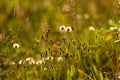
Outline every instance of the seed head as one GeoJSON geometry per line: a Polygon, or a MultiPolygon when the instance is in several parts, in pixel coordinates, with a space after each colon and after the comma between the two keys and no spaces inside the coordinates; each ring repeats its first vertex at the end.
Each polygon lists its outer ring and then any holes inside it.
{"type": "Polygon", "coordinates": [[[63,61],[63,57],[58,57],[57,60],[58,62],[63,61]]]}
{"type": "Polygon", "coordinates": [[[13,48],[19,48],[19,44],[18,43],[14,43],[13,46],[13,48]]]}
{"type": "Polygon", "coordinates": [[[92,26],[90,26],[89,29],[89,31],[94,31],[96,29],[92,26]]]}
{"type": "Polygon", "coordinates": [[[69,26],[68,25],[65,29],[66,32],[71,32],[72,30],[73,29],[69,26]]]}
{"type": "Polygon", "coordinates": [[[59,30],[61,31],[59,32],[64,32],[65,30],[65,26],[63,24],[62,26],[60,26],[59,30]]]}
{"type": "Polygon", "coordinates": [[[15,65],[16,64],[13,60],[12,62],[11,60],[10,65],[15,65]]]}
{"type": "Polygon", "coordinates": [[[20,60],[19,62],[20,66],[23,62],[23,60],[20,60]]]}

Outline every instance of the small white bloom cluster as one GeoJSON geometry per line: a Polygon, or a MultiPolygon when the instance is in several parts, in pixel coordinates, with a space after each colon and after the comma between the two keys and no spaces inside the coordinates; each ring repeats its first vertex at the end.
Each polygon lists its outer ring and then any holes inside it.
{"type": "Polygon", "coordinates": [[[62,32],[71,32],[72,30],[73,29],[69,26],[65,27],[63,24],[62,27],[61,25],[59,29],[61,33],[62,32]]]}
{"type": "Polygon", "coordinates": [[[43,59],[47,60],[45,61],[53,60],[55,58],[53,56],[49,56],[43,59]]]}
{"type": "Polygon", "coordinates": [[[118,32],[120,32],[120,28],[118,28],[118,32]]]}
{"type": "Polygon", "coordinates": [[[22,65],[20,64],[25,64],[25,61],[23,60],[19,60],[19,64],[22,65]]]}
{"type": "Polygon", "coordinates": [[[27,57],[29,58],[26,58],[25,62],[28,62],[30,64],[35,64],[35,60],[31,57],[27,57]]]}
{"type": "Polygon", "coordinates": [[[24,60],[19,60],[19,63],[17,64],[21,64],[19,65],[27,63],[32,65],[33,64],[40,65],[41,64],[45,64],[46,61],[50,61],[51,59],[51,61],[55,59],[54,58],[53,56],[50,56],[46,57],[36,61],[31,57],[28,57],[24,60]]]}
{"type": "MultiPolygon", "coordinates": [[[[54,59],[54,57],[53,56],[50,56],[43,58],[39,60],[35,61],[33,57],[27,57],[27,58],[23,60],[24,59],[19,60],[18,64],[21,65],[23,64],[27,64],[34,65],[34,64],[38,65],[45,64],[47,60],[48,61],[53,61],[54,59]]],[[[61,57],[58,57],[56,58],[58,62],[62,62],[63,61],[63,57],[59,56],[61,57]]],[[[16,62],[12,61],[11,60],[10,65],[14,65],[17,64],[16,62]]]]}
{"type": "Polygon", "coordinates": [[[45,62],[44,60],[40,60],[36,61],[36,63],[37,65],[42,64],[46,63],[45,62]]]}
{"type": "Polygon", "coordinates": [[[59,62],[63,61],[63,57],[58,57],[57,60],[59,62]]]}
{"type": "Polygon", "coordinates": [[[14,43],[13,46],[13,48],[19,48],[20,47],[18,43],[14,43]]]}
{"type": "Polygon", "coordinates": [[[31,57],[28,57],[24,60],[19,60],[18,64],[21,64],[19,65],[27,63],[33,65],[31,64],[35,64],[35,60],[31,57]]]}
{"type": "Polygon", "coordinates": [[[116,27],[110,27],[111,28],[109,29],[113,31],[119,29],[116,27]]]}
{"type": "Polygon", "coordinates": [[[89,31],[94,31],[96,29],[92,26],[90,26],[89,29],[89,31]]]}
{"type": "Polygon", "coordinates": [[[110,27],[111,32],[112,31],[116,31],[120,32],[120,28],[116,27],[110,27]]]}

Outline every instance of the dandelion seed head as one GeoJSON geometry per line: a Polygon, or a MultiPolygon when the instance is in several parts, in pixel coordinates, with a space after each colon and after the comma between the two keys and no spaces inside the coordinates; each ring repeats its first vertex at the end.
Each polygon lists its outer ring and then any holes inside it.
{"type": "Polygon", "coordinates": [[[42,58],[42,63],[45,64],[45,58],[42,58]]]}
{"type": "Polygon", "coordinates": [[[114,28],[115,27],[110,27],[110,31],[111,29],[113,32],[114,28]]]}
{"type": "Polygon", "coordinates": [[[46,59],[46,60],[50,60],[50,59],[49,55],[46,59]]]}
{"type": "Polygon", "coordinates": [[[120,28],[118,28],[118,32],[120,32],[120,28]]]}
{"type": "Polygon", "coordinates": [[[120,79],[120,75],[118,75],[118,79],[120,79]]]}
{"type": "Polygon", "coordinates": [[[105,70],[103,73],[106,74],[105,70]]]}
{"type": "Polygon", "coordinates": [[[64,32],[65,30],[65,26],[63,24],[62,26],[60,26],[59,30],[61,31],[59,32],[64,32]]]}
{"type": "Polygon", "coordinates": [[[68,25],[65,29],[66,32],[71,32],[72,30],[73,29],[69,26],[68,25]]]}
{"type": "Polygon", "coordinates": [[[113,31],[119,29],[116,27],[110,27],[111,28],[109,29],[113,31]]]}
{"type": "Polygon", "coordinates": [[[59,62],[63,61],[63,57],[58,57],[57,60],[59,62]]]}
{"type": "Polygon", "coordinates": [[[29,64],[35,64],[36,63],[35,60],[31,60],[30,62],[29,60],[29,64]]]}
{"type": "Polygon", "coordinates": [[[52,56],[48,56],[48,57],[44,59],[46,60],[53,60],[55,58],[52,56]]]}
{"type": "Polygon", "coordinates": [[[14,43],[13,46],[13,48],[19,48],[19,44],[18,43],[14,43]]]}
{"type": "Polygon", "coordinates": [[[89,31],[94,31],[96,29],[92,26],[90,26],[89,29],[89,31]]]}
{"type": "Polygon", "coordinates": [[[32,57],[27,57],[26,59],[26,63],[27,62],[34,60],[32,57]]]}
{"type": "Polygon", "coordinates": [[[36,63],[37,65],[42,64],[43,64],[43,61],[41,60],[40,60],[36,61],[36,63]]]}
{"type": "Polygon", "coordinates": [[[20,65],[23,64],[23,60],[20,60],[19,63],[20,65]]]}
{"type": "Polygon", "coordinates": [[[54,57],[52,56],[50,56],[51,60],[54,60],[54,57]]]}
{"type": "Polygon", "coordinates": [[[48,70],[47,67],[44,67],[44,71],[47,71],[48,70]]]}
{"type": "Polygon", "coordinates": [[[13,60],[12,62],[11,60],[10,65],[15,65],[16,64],[13,60]]]}

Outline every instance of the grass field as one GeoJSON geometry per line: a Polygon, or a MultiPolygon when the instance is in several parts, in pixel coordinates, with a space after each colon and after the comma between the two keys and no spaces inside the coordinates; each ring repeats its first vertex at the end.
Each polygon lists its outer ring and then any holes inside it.
{"type": "Polygon", "coordinates": [[[18,0],[1,0],[0,3],[0,80],[120,80],[120,22],[120,0],[33,0],[35,1],[26,0],[22,1],[18,0]]]}

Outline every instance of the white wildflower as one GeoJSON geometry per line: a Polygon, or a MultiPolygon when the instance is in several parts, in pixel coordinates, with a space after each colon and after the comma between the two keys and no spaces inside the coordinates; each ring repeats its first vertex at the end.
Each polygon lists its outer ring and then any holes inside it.
{"type": "Polygon", "coordinates": [[[29,60],[29,64],[35,64],[36,63],[35,60],[31,60],[30,62],[29,60]]]}
{"type": "Polygon", "coordinates": [[[110,27],[110,31],[111,29],[113,32],[114,28],[115,27],[110,27]]]}
{"type": "Polygon", "coordinates": [[[118,79],[120,79],[120,75],[118,75],[118,79]]]}
{"type": "Polygon", "coordinates": [[[69,26],[68,25],[65,29],[66,32],[71,32],[72,30],[73,29],[69,26]]]}
{"type": "Polygon", "coordinates": [[[65,28],[66,28],[63,24],[62,27],[61,25],[59,29],[60,31],[61,32],[65,32],[65,28]]]}
{"type": "Polygon", "coordinates": [[[12,62],[11,60],[10,65],[15,65],[16,64],[13,60],[12,62]]]}
{"type": "Polygon", "coordinates": [[[120,32],[120,28],[118,28],[118,32],[120,32]]]}
{"type": "Polygon", "coordinates": [[[27,62],[34,60],[32,57],[27,57],[26,59],[26,63],[27,62]]]}
{"type": "Polygon", "coordinates": [[[45,60],[50,60],[50,59],[49,55],[46,59],[45,57],[45,60]]]}
{"type": "Polygon", "coordinates": [[[57,60],[58,62],[63,61],[63,57],[58,57],[57,60]]]}
{"type": "Polygon", "coordinates": [[[44,71],[48,70],[47,67],[44,67],[44,71]]]}
{"type": "Polygon", "coordinates": [[[36,61],[36,63],[37,65],[42,64],[43,64],[43,61],[41,60],[40,60],[36,61]]]}
{"type": "Polygon", "coordinates": [[[42,61],[45,61],[46,58],[42,58],[42,61]]]}
{"type": "Polygon", "coordinates": [[[105,70],[103,73],[106,74],[105,70]]]}
{"type": "Polygon", "coordinates": [[[113,31],[119,29],[116,27],[110,27],[111,28],[109,29],[113,31]]]}
{"type": "Polygon", "coordinates": [[[90,26],[89,29],[89,31],[94,31],[96,29],[92,26],[90,26]]]}
{"type": "Polygon", "coordinates": [[[52,56],[48,56],[48,57],[44,59],[46,60],[53,60],[55,58],[52,56]]]}
{"type": "Polygon", "coordinates": [[[13,48],[19,48],[19,44],[18,43],[14,43],[13,46],[13,48]]]}
{"type": "Polygon", "coordinates": [[[51,60],[53,60],[55,58],[52,56],[50,56],[51,60]]]}
{"type": "Polygon", "coordinates": [[[23,64],[23,60],[20,60],[19,63],[20,65],[23,64]]]}

